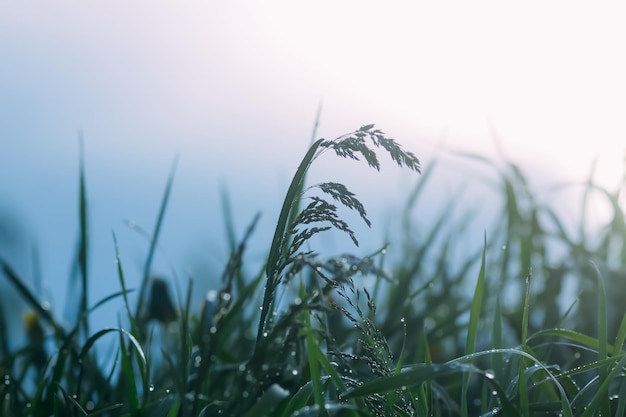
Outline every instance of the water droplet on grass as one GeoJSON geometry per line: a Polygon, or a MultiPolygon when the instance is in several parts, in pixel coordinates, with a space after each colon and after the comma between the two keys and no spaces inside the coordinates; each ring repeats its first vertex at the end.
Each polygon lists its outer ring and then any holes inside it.
{"type": "Polygon", "coordinates": [[[153,384],[150,384],[149,387],[149,391],[152,392],[156,389],[155,388],[153,384]]]}

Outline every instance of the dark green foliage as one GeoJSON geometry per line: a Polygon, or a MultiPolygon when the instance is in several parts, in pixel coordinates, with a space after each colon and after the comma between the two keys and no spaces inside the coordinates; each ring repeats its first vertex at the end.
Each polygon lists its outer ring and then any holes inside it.
{"type": "Polygon", "coordinates": [[[571,233],[551,206],[540,202],[520,169],[510,162],[500,165],[477,156],[464,156],[496,169],[498,182],[493,186],[502,204],[492,236],[466,236],[463,226],[471,211],[455,218],[456,200],[445,204],[436,221],[415,223],[415,215],[427,192],[436,164],[430,164],[413,190],[408,193],[401,234],[393,239],[396,244],[364,257],[347,254],[322,259],[312,248],[314,235],[336,229],[358,244],[356,234],[338,213],[336,203],[356,212],[369,227],[365,206],[342,183],[326,182],[308,188],[304,186],[311,163],[329,148],[342,158],[364,159],[371,168],[381,169],[376,150],[387,152],[396,164],[420,172],[419,160],[370,124],[337,139],[313,141],[288,188],[265,265],[253,273],[246,268],[246,250],[259,219],[258,214],[238,241],[226,193],[222,193],[229,255],[218,286],[207,293],[198,311],[192,308],[193,282],[187,283],[183,298],[175,303],[166,277],[153,277],[151,266],[174,178],[172,169],[151,237],[136,306],[131,306],[115,234],[113,240],[120,290],[88,306],[88,232],[85,175],[81,160],[79,198],[80,237],[77,264],[82,287],[77,321],[65,327],[0,253],[0,276],[5,277],[32,310],[24,323],[28,344],[12,350],[7,342],[9,313],[0,308],[0,416],[299,416],[564,416],[623,415],[626,410],[626,314],[624,307],[626,256],[626,225],[619,197],[624,188],[609,191],[597,185],[591,177],[583,187],[583,209],[591,195],[602,196],[614,211],[607,225],[591,231],[582,226],[571,233]],[[119,327],[90,332],[87,323],[91,311],[110,301],[120,303],[126,316],[119,327]],[[564,311],[555,300],[567,285],[576,285],[580,298],[564,311]]]}

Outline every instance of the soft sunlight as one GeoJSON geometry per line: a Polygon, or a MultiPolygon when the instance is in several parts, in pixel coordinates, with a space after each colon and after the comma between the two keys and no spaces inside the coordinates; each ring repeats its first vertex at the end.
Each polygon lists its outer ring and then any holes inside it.
{"type": "Polygon", "coordinates": [[[584,179],[594,159],[599,158],[597,177],[604,184],[619,182],[626,143],[626,128],[622,116],[626,111],[626,63],[618,52],[626,36],[626,29],[622,24],[623,8],[587,7],[565,3],[543,4],[541,8],[493,3],[407,5],[345,2],[328,9],[328,4],[305,6],[290,3],[272,6],[264,3],[238,15],[241,19],[229,29],[241,33],[238,43],[233,44],[242,60],[266,65],[253,66],[268,81],[273,78],[278,90],[316,89],[329,109],[326,117],[334,118],[338,107],[343,115],[368,113],[390,119],[398,131],[409,132],[413,129],[437,136],[445,131],[450,146],[473,151],[490,152],[495,132],[509,157],[523,160],[530,165],[543,165],[562,178],[584,179]],[[247,31],[255,34],[254,44],[246,35],[247,31]]]}

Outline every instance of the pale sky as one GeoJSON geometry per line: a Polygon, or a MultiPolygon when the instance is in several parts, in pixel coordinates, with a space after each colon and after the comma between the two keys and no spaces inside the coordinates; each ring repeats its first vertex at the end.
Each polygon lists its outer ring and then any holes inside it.
{"type": "MultiPolygon", "coordinates": [[[[618,181],[626,147],[626,9],[620,2],[490,2],[250,1],[246,2],[76,1],[2,2],[0,9],[0,187],[11,210],[20,214],[42,248],[42,263],[67,272],[75,239],[78,132],[83,134],[92,208],[96,224],[94,250],[111,254],[110,229],[122,230],[121,219],[147,218],[142,225],[151,229],[171,161],[177,154],[181,157],[171,216],[177,233],[204,231],[219,215],[218,186],[226,180],[232,192],[241,230],[258,209],[266,209],[265,230],[271,230],[282,193],[306,148],[319,101],[324,101],[319,136],[333,137],[373,122],[427,163],[438,145],[495,156],[494,133],[498,136],[506,155],[546,180],[585,179],[593,157],[599,157],[598,175],[607,185],[618,181]],[[66,248],[62,258],[48,249],[51,243],[66,248]],[[191,227],[182,227],[179,218],[196,219],[191,227]]],[[[129,254],[140,260],[142,251],[129,254]]],[[[392,188],[373,193],[390,194],[392,188]]]]}
{"type": "Polygon", "coordinates": [[[247,133],[236,128],[239,124],[295,125],[312,119],[319,99],[324,101],[323,125],[330,136],[372,121],[419,149],[421,139],[438,140],[444,133],[450,145],[472,150],[493,148],[490,126],[496,129],[510,155],[534,159],[568,173],[575,173],[595,155],[606,157],[605,171],[616,170],[626,143],[626,55],[625,7],[618,3],[541,2],[512,5],[502,2],[251,2],[187,2],[183,5],[166,2],[87,2],[72,1],[53,4],[22,3],[4,4],[0,9],[2,64],[2,111],[26,121],[68,128],[69,135],[79,129],[99,140],[98,151],[121,155],[113,137],[136,130],[137,136],[123,143],[130,148],[159,140],[166,153],[178,151],[181,141],[194,141],[199,133],[223,129],[223,133],[247,133]]]}

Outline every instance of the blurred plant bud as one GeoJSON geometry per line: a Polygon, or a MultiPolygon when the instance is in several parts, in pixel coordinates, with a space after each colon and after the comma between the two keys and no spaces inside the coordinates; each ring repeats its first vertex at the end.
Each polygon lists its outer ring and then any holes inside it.
{"type": "Polygon", "coordinates": [[[167,282],[163,279],[159,278],[153,278],[152,280],[148,304],[147,319],[150,320],[156,320],[164,324],[167,324],[177,319],[178,315],[171,298],[167,282]]]}
{"type": "Polygon", "coordinates": [[[23,322],[25,327],[29,351],[29,360],[36,368],[38,372],[41,372],[45,367],[47,360],[47,353],[44,346],[45,338],[45,333],[38,316],[35,312],[28,312],[23,315],[23,322]]]}

